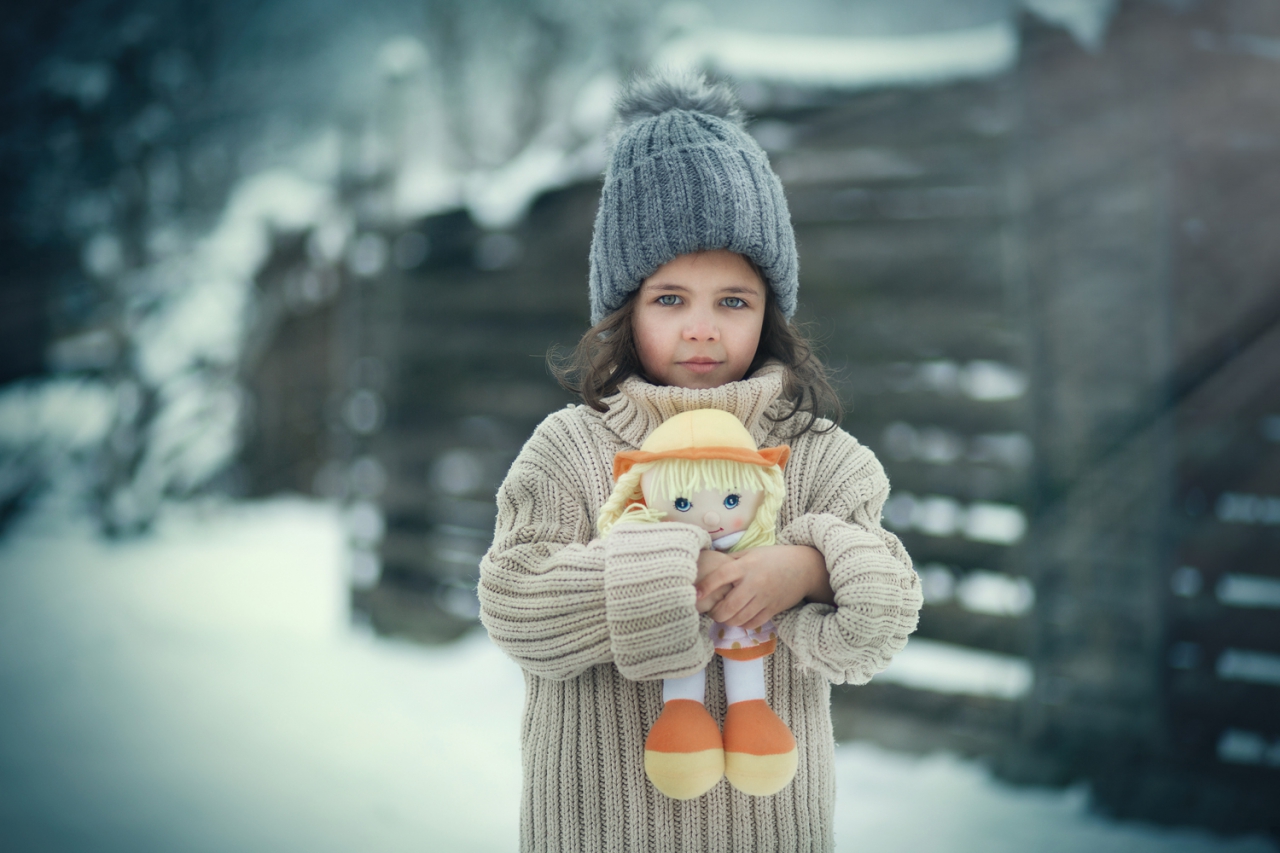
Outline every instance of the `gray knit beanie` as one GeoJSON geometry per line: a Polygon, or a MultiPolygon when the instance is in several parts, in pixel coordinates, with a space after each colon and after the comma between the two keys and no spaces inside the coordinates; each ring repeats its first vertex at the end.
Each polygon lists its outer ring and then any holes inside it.
{"type": "Polygon", "coordinates": [[[744,117],[733,92],[723,84],[710,85],[702,74],[666,72],[632,81],[616,102],[619,119],[596,218],[590,255],[590,300],[593,325],[622,306],[646,278],[677,255],[703,250],[726,249],[753,259],[770,286],[784,315],[790,319],[797,307],[798,259],[790,217],[780,182],[760,145],[743,129],[744,117]]]}

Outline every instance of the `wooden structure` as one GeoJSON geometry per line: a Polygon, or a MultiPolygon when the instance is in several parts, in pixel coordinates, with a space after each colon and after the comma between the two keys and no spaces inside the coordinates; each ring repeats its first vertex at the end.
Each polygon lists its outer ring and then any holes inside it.
{"type": "MultiPolygon", "coordinates": [[[[1004,694],[926,689],[885,680],[835,693],[837,733],[916,750],[943,747],[985,757],[1010,780],[1052,784],[1089,779],[1099,807],[1118,815],[1242,830],[1280,831],[1280,566],[1280,257],[1271,238],[1280,216],[1280,16],[1267,4],[1237,0],[1180,13],[1162,4],[1122,3],[1101,53],[1086,52],[1061,31],[1023,21],[1023,55],[1015,72],[987,81],[846,95],[792,91],[754,125],[786,184],[802,256],[801,322],[811,322],[850,409],[844,425],[884,460],[896,493],[885,520],[899,532],[928,583],[918,637],[1023,664],[1035,675],[1027,689],[1004,694]],[[994,583],[998,601],[976,593],[994,583]]],[[[460,212],[394,228],[367,222],[338,261],[318,258],[305,237],[284,241],[261,281],[264,298],[292,305],[247,377],[258,407],[245,465],[255,491],[314,490],[348,501],[356,550],[354,605],[380,630],[440,641],[473,625],[475,568],[491,534],[493,489],[535,423],[571,399],[550,380],[543,358],[549,346],[570,346],[587,326],[586,261],[598,186],[585,184],[546,194],[511,232],[485,233],[460,212]]]]}

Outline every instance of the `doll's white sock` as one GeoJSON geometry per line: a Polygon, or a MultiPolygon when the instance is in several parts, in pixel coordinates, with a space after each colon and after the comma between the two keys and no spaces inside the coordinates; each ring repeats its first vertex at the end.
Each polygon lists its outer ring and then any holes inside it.
{"type": "Polygon", "coordinates": [[[726,697],[728,703],[760,699],[767,699],[766,695],[763,668],[764,658],[742,661],[722,657],[726,697]]]}
{"type": "Polygon", "coordinates": [[[701,704],[705,704],[705,667],[686,677],[663,680],[663,704],[674,699],[688,699],[701,704]]]}

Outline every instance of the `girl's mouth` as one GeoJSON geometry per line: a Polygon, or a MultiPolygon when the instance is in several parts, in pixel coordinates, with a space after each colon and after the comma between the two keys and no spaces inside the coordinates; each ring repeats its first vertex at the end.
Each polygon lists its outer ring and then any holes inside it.
{"type": "Polygon", "coordinates": [[[680,362],[682,366],[695,373],[707,373],[719,366],[721,362],[709,359],[698,358],[680,362]]]}

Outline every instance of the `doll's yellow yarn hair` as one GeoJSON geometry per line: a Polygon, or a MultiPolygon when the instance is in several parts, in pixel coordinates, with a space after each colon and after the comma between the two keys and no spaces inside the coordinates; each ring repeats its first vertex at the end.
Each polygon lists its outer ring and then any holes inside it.
{"type": "Polygon", "coordinates": [[[713,458],[693,459],[674,457],[636,464],[619,477],[609,498],[601,509],[597,524],[600,535],[605,535],[618,523],[651,523],[668,520],[666,512],[647,507],[642,500],[641,477],[653,469],[652,489],[659,495],[671,500],[705,490],[763,492],[761,504],[741,540],[728,550],[734,552],[753,547],[773,544],[776,540],[776,520],[785,495],[783,474],[779,465],[770,466],[713,458]]]}

